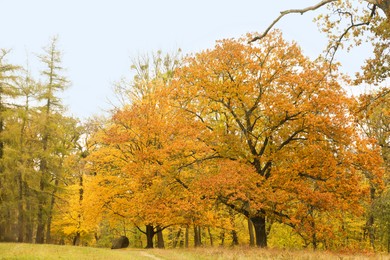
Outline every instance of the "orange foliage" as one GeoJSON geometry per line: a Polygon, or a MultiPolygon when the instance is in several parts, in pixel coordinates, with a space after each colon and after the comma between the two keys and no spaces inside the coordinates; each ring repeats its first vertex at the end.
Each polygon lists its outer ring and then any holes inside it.
{"type": "Polygon", "coordinates": [[[354,119],[349,112],[351,102],[338,83],[339,79],[330,75],[327,67],[319,62],[313,62],[303,56],[299,47],[283,40],[280,33],[276,32],[269,35],[258,44],[247,45],[247,41],[253,36],[236,40],[223,40],[218,42],[214,49],[204,51],[187,59],[187,65],[181,69],[179,78],[176,82],[176,96],[181,100],[182,108],[194,116],[194,120],[202,122],[210,131],[209,137],[203,139],[222,159],[218,160],[210,173],[197,184],[201,187],[209,187],[216,197],[226,204],[247,216],[253,218],[265,216],[269,219],[276,219],[310,234],[330,229],[325,227],[314,227],[316,212],[329,212],[350,211],[357,214],[362,212],[361,202],[366,199],[367,186],[363,185],[365,175],[361,174],[362,168],[368,167],[373,175],[379,180],[382,171],[374,163],[381,158],[373,151],[372,158],[362,162],[364,142],[355,130],[354,119]]]}
{"type": "Polygon", "coordinates": [[[196,170],[198,158],[204,158],[204,153],[208,149],[205,145],[198,141],[202,132],[198,122],[189,121],[181,110],[175,109],[167,96],[168,90],[164,88],[119,111],[113,116],[111,125],[97,136],[102,146],[88,158],[93,162],[93,167],[97,174],[92,181],[96,190],[100,191],[96,199],[101,202],[101,209],[117,216],[125,217],[137,225],[147,225],[164,226],[190,223],[197,213],[200,217],[198,199],[194,198],[188,190],[189,180],[193,177],[191,172],[196,170]]]}
{"type": "Polygon", "coordinates": [[[167,226],[174,224],[205,223],[217,225],[220,214],[212,211],[214,202],[224,204],[251,219],[254,225],[259,246],[266,246],[265,221],[280,221],[294,228],[308,244],[318,245],[333,235],[335,222],[328,221],[328,217],[341,218],[343,212],[358,215],[363,212],[362,204],[369,199],[367,195],[369,187],[365,182],[368,175],[380,185],[382,172],[380,166],[381,158],[373,145],[362,138],[356,130],[354,117],[350,114],[351,99],[346,96],[339,83],[339,79],[329,74],[328,67],[318,62],[311,61],[303,55],[297,44],[284,41],[280,33],[274,32],[256,44],[247,45],[251,35],[238,40],[222,40],[211,50],[207,50],[187,58],[184,66],[180,68],[171,84],[166,85],[155,82],[147,94],[116,113],[107,127],[95,137],[100,147],[89,158],[97,175],[92,178],[90,187],[99,192],[99,196],[95,196],[97,208],[118,216],[125,217],[137,225],[167,226]]]}

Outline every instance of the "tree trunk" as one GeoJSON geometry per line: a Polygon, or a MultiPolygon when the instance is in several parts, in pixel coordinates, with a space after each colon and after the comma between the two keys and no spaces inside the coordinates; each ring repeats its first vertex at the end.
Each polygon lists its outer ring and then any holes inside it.
{"type": "Polygon", "coordinates": [[[237,233],[235,229],[235,215],[233,210],[232,209],[228,210],[230,211],[230,219],[231,225],[233,229],[231,230],[232,240],[232,246],[238,245],[239,244],[238,242],[238,238],[237,233]]]}
{"type": "Polygon", "coordinates": [[[366,223],[368,235],[370,243],[370,245],[375,252],[375,242],[374,225],[374,217],[371,212],[370,215],[366,223]]]}
{"type": "Polygon", "coordinates": [[[251,247],[255,246],[255,239],[253,229],[253,225],[252,221],[248,218],[248,225],[249,237],[250,239],[249,244],[251,247]]]}
{"type": "Polygon", "coordinates": [[[317,236],[316,237],[316,232],[315,229],[312,235],[312,239],[313,249],[316,250],[318,245],[317,236]]]}
{"type": "Polygon", "coordinates": [[[157,247],[160,248],[165,248],[164,240],[162,230],[160,226],[157,226],[157,247]]]}
{"type": "Polygon", "coordinates": [[[220,240],[221,238],[220,246],[223,246],[224,245],[225,237],[225,230],[222,230],[220,234],[220,240]]]}
{"type": "Polygon", "coordinates": [[[43,205],[40,203],[38,207],[37,221],[38,225],[37,223],[36,239],[36,243],[39,244],[43,244],[44,242],[44,227],[45,227],[43,219],[43,205]]]}
{"type": "Polygon", "coordinates": [[[208,227],[208,232],[210,241],[210,245],[213,246],[213,238],[210,227],[208,227]]]}
{"type": "Polygon", "coordinates": [[[178,242],[180,238],[182,229],[180,227],[179,230],[177,233],[175,238],[173,242],[173,248],[176,248],[178,242]]]}
{"type": "Polygon", "coordinates": [[[39,205],[39,209],[37,216],[37,222],[38,220],[36,235],[36,243],[39,244],[43,244],[44,242],[44,231],[43,214],[43,210],[41,205],[39,205]]]}
{"type": "Polygon", "coordinates": [[[23,192],[24,194],[23,187],[23,181],[22,174],[20,170],[19,169],[17,174],[18,184],[18,242],[24,242],[25,226],[25,218],[24,201],[23,192]]]}
{"type": "Polygon", "coordinates": [[[202,229],[199,225],[198,228],[198,236],[199,240],[198,238],[200,246],[202,246],[203,245],[202,240],[202,229]]]}
{"type": "MultiPolygon", "coordinates": [[[[4,224],[2,220],[0,223],[0,242],[3,242],[5,238],[4,233],[5,235],[5,222],[4,224]]],[[[2,212],[0,215],[0,218],[3,218],[4,217],[2,212]]]]}
{"type": "Polygon", "coordinates": [[[231,232],[232,238],[232,246],[236,246],[239,245],[238,237],[237,232],[236,230],[232,230],[231,232]]]}
{"type": "Polygon", "coordinates": [[[310,206],[309,211],[309,216],[311,216],[310,227],[311,225],[312,233],[312,241],[313,249],[316,250],[318,245],[317,237],[316,232],[316,227],[314,219],[314,215],[313,210],[314,212],[313,206],[310,206]]]}
{"type": "Polygon", "coordinates": [[[94,234],[94,236],[96,243],[100,240],[100,237],[96,231],[94,234]]]}
{"type": "Polygon", "coordinates": [[[45,197],[43,193],[44,189],[44,178],[43,173],[41,173],[40,188],[40,194],[38,194],[38,205],[37,222],[36,239],[36,243],[39,244],[43,244],[44,242],[44,231],[45,227],[44,218],[43,213],[44,215],[45,197]]]}
{"type": "Polygon", "coordinates": [[[73,240],[73,245],[75,246],[79,246],[80,244],[80,232],[77,232],[73,240]]]}
{"type": "Polygon", "coordinates": [[[50,205],[48,215],[47,223],[46,238],[46,243],[51,243],[51,228],[52,216],[55,203],[55,195],[58,188],[59,183],[58,178],[56,178],[54,184],[54,189],[51,195],[50,205]]]}
{"type": "Polygon", "coordinates": [[[187,225],[185,232],[185,248],[188,248],[189,246],[189,228],[187,225]]]}
{"type": "MultiPolygon", "coordinates": [[[[30,204],[32,203],[27,203],[26,206],[26,212],[30,213],[27,215],[26,216],[26,237],[25,242],[29,243],[33,243],[33,237],[34,221],[32,211],[33,213],[34,209],[33,205],[30,204]]],[[[24,189],[27,191],[26,197],[27,195],[27,198],[31,198],[30,196],[27,188],[24,189]]],[[[25,182],[25,187],[27,187],[27,185],[25,182]]]]}
{"type": "Polygon", "coordinates": [[[194,247],[198,247],[202,245],[201,238],[201,230],[199,226],[195,225],[194,226],[194,247]]]}
{"type": "MultiPolygon", "coordinates": [[[[6,189],[5,185],[2,184],[6,182],[3,179],[3,173],[4,171],[2,163],[4,148],[4,144],[0,139],[0,190],[0,205],[4,205],[5,201],[3,200],[6,189]]],[[[5,226],[6,224],[4,222],[5,218],[5,214],[2,212],[0,212],[0,241],[4,241],[5,239],[5,226]]],[[[2,104],[2,95],[0,95],[0,134],[3,132],[4,125],[2,117],[3,117],[4,106],[2,104]]],[[[3,92],[2,86],[0,84],[0,94],[3,92]]]]}
{"type": "Polygon", "coordinates": [[[43,159],[41,163],[41,171],[40,188],[40,192],[38,195],[38,207],[37,220],[36,241],[37,244],[43,244],[44,242],[44,233],[45,227],[44,214],[45,200],[46,200],[45,196],[43,192],[45,188],[45,182],[44,178],[45,178],[46,165],[46,161],[43,159]]]}
{"type": "Polygon", "coordinates": [[[254,227],[256,240],[256,246],[259,247],[263,248],[267,247],[267,242],[266,225],[266,221],[265,217],[261,217],[257,216],[259,217],[251,217],[250,219],[252,222],[254,227]]]}
{"type": "Polygon", "coordinates": [[[387,252],[390,253],[390,224],[388,224],[387,227],[388,232],[387,237],[387,252]]]}
{"type": "Polygon", "coordinates": [[[146,248],[152,248],[154,247],[153,243],[153,239],[154,235],[155,234],[153,225],[146,225],[146,231],[147,243],[146,248]]]}
{"type": "MultiPolygon", "coordinates": [[[[374,217],[371,211],[369,214],[369,218],[366,225],[367,225],[368,233],[371,247],[375,252],[375,244],[374,223],[374,217]]],[[[372,183],[371,185],[370,183],[370,196],[371,202],[372,204],[375,200],[375,194],[376,190],[372,183]]]]}

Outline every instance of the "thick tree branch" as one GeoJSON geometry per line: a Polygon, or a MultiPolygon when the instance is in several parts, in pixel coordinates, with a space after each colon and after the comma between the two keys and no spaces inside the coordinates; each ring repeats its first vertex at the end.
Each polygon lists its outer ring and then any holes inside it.
{"type": "Polygon", "coordinates": [[[221,203],[239,213],[240,213],[249,218],[250,216],[250,214],[248,210],[244,209],[244,207],[239,207],[232,203],[230,203],[228,202],[228,198],[221,195],[220,196],[219,194],[218,199],[221,203]]]}
{"type": "Polygon", "coordinates": [[[136,228],[142,233],[146,235],[146,232],[142,230],[139,226],[136,225],[136,228]]]}
{"type": "Polygon", "coordinates": [[[264,32],[262,35],[255,37],[248,42],[249,43],[256,42],[254,41],[260,40],[266,36],[269,32],[275,25],[275,24],[279,22],[279,20],[285,16],[285,15],[295,13],[303,14],[309,11],[313,11],[318,9],[325,5],[331,3],[331,2],[335,2],[338,0],[323,0],[317,4],[306,8],[300,9],[293,9],[287,10],[280,12],[280,14],[271,24],[264,32]]]}
{"type": "Polygon", "coordinates": [[[314,176],[301,172],[297,174],[299,175],[298,176],[311,179],[313,180],[325,182],[329,179],[327,178],[323,178],[314,176]]]}
{"type": "Polygon", "coordinates": [[[282,143],[281,143],[277,149],[280,150],[285,146],[289,144],[290,142],[298,140],[306,140],[306,138],[302,137],[295,137],[299,134],[305,132],[305,128],[304,128],[296,130],[294,133],[293,133],[282,143]]]}

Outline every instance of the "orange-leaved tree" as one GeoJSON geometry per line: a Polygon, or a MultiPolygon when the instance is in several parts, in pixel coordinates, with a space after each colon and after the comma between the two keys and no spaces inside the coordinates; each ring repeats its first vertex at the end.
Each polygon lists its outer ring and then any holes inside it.
{"type": "Polygon", "coordinates": [[[92,199],[102,209],[110,214],[125,218],[138,227],[142,225],[146,225],[146,231],[140,230],[147,235],[147,248],[153,247],[153,236],[160,233],[166,227],[176,224],[188,224],[195,218],[200,215],[199,210],[207,207],[207,203],[198,203],[200,199],[191,194],[190,187],[191,180],[198,169],[199,160],[203,160],[208,149],[204,142],[199,142],[205,127],[198,122],[192,120],[183,110],[179,109],[171,95],[169,86],[171,76],[164,73],[158,73],[152,78],[143,70],[148,70],[148,65],[136,66],[140,71],[135,79],[134,85],[124,93],[128,95],[125,99],[131,102],[115,112],[109,124],[99,133],[95,137],[99,144],[99,148],[88,157],[96,174],[90,181],[90,187],[102,194],[92,199]]]}
{"type": "MultiPolygon", "coordinates": [[[[178,73],[178,79],[173,83],[176,87],[176,99],[181,103],[182,109],[192,116],[194,121],[202,123],[210,132],[202,139],[218,156],[203,175],[197,178],[198,185],[204,188],[205,195],[216,198],[221,202],[248,217],[254,224],[257,246],[267,247],[266,220],[276,220],[287,224],[300,231],[303,225],[314,248],[319,242],[315,218],[318,212],[352,211],[357,212],[366,190],[361,184],[364,177],[356,166],[356,161],[359,151],[356,147],[359,137],[354,130],[353,119],[349,112],[350,99],[346,96],[339,83],[337,78],[330,76],[326,65],[308,60],[295,43],[287,43],[279,32],[273,32],[255,44],[246,44],[252,35],[237,40],[231,39],[218,41],[215,48],[201,52],[188,58],[178,73]]],[[[370,168],[374,176],[380,175],[380,170],[370,168]]]]}

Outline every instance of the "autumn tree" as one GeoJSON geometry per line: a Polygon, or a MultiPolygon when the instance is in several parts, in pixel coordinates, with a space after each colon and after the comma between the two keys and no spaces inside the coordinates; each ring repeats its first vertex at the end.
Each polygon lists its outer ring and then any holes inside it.
{"type": "Polygon", "coordinates": [[[137,72],[133,82],[127,83],[122,82],[117,86],[120,96],[127,104],[115,112],[110,123],[97,136],[101,147],[90,156],[96,176],[92,178],[91,185],[95,185],[95,189],[105,190],[105,196],[97,199],[105,209],[113,215],[125,218],[133,223],[147,236],[147,248],[153,247],[153,238],[156,233],[159,237],[159,246],[163,246],[161,232],[170,225],[191,223],[196,202],[190,200],[189,184],[185,181],[196,167],[196,162],[205,147],[198,147],[196,141],[201,133],[197,128],[198,122],[188,121],[188,117],[178,108],[170,97],[170,83],[173,73],[173,69],[177,66],[179,61],[173,56],[162,56],[160,52],[150,60],[146,59],[137,61],[132,67],[137,72]],[[145,230],[140,228],[145,225],[145,230]]]}
{"type": "Polygon", "coordinates": [[[372,206],[372,213],[377,221],[378,222],[376,226],[378,227],[377,236],[378,234],[378,239],[384,244],[387,251],[388,252],[390,252],[390,217],[389,219],[390,213],[390,199],[389,190],[388,190],[382,194],[382,196],[375,201],[372,206]]]}
{"type": "MultiPolygon", "coordinates": [[[[358,85],[365,83],[376,85],[383,85],[382,89],[376,90],[380,93],[374,94],[362,95],[360,99],[360,108],[358,109],[359,126],[363,129],[363,133],[369,138],[375,139],[375,143],[381,147],[382,156],[386,163],[388,159],[386,149],[386,127],[383,128],[383,122],[386,121],[386,113],[383,109],[386,105],[386,100],[389,93],[387,85],[387,80],[389,76],[389,71],[390,57],[389,53],[390,11],[390,3],[388,0],[382,1],[370,0],[358,1],[343,1],[325,0],[307,8],[286,10],[281,12],[279,16],[275,19],[263,33],[252,38],[250,42],[257,41],[263,37],[286,15],[296,13],[304,14],[309,11],[324,9],[316,19],[320,30],[328,36],[329,43],[325,52],[326,57],[330,63],[332,63],[336,53],[340,48],[347,47],[348,50],[365,41],[370,43],[373,47],[373,55],[367,59],[361,71],[357,72],[354,84],[358,85]]],[[[368,218],[366,229],[370,238],[371,246],[374,247],[374,215],[370,214],[368,218]]],[[[371,182],[371,188],[370,197],[372,202],[376,199],[378,191],[376,185],[371,182]]]]}
{"type": "MultiPolygon", "coordinates": [[[[348,111],[350,102],[338,82],[341,79],[329,76],[327,65],[311,61],[302,54],[297,44],[284,41],[280,33],[276,32],[268,35],[256,44],[246,44],[253,35],[237,40],[224,40],[217,42],[214,49],[204,51],[188,58],[185,66],[181,68],[176,82],[177,96],[183,109],[193,116],[193,120],[206,126],[210,134],[201,139],[216,153],[218,157],[199,178],[198,186],[204,187],[205,194],[218,200],[249,218],[254,225],[257,246],[267,247],[267,220],[275,220],[288,224],[297,230],[303,226],[309,241],[315,249],[321,241],[318,237],[321,228],[316,225],[316,216],[325,212],[348,211],[357,213],[366,190],[361,185],[364,178],[355,164],[360,152],[355,145],[360,138],[354,130],[353,118],[348,111]]],[[[375,177],[382,173],[374,167],[370,170],[375,177]]]]}
{"type": "MultiPolygon", "coordinates": [[[[389,103],[390,93],[388,88],[381,88],[381,89],[360,95],[353,112],[356,113],[358,125],[363,135],[372,140],[375,144],[379,146],[384,165],[383,165],[385,172],[384,180],[388,190],[389,186],[390,158],[390,130],[389,103]]],[[[378,205],[385,204],[388,197],[387,193],[382,194],[380,189],[378,193],[378,188],[374,183],[370,182],[370,191],[371,203],[368,208],[367,232],[370,238],[371,245],[374,249],[375,241],[375,217],[379,217],[380,222],[383,224],[383,215],[380,214],[381,210],[378,211],[378,206],[373,205],[378,205]]]]}
{"type": "Polygon", "coordinates": [[[94,144],[90,142],[91,135],[95,134],[98,122],[92,119],[81,125],[77,123],[72,124],[70,121],[64,128],[67,129],[66,133],[73,134],[73,138],[63,138],[63,144],[69,145],[64,150],[69,152],[63,159],[64,172],[62,178],[66,185],[66,189],[62,189],[57,195],[56,209],[53,213],[53,231],[58,240],[71,240],[73,245],[81,245],[82,242],[86,243],[91,240],[92,234],[96,231],[93,225],[87,225],[84,216],[85,176],[89,174],[86,158],[93,148],[94,144]],[[65,142],[68,140],[73,140],[73,142],[65,142]]]}
{"type": "Polygon", "coordinates": [[[303,8],[293,9],[281,11],[279,16],[268,26],[262,34],[252,37],[248,42],[254,42],[264,37],[268,34],[273,27],[276,26],[280,19],[289,14],[303,14],[310,11],[325,9],[317,18],[317,20],[320,30],[327,34],[329,41],[327,49],[325,50],[326,58],[332,63],[336,53],[339,49],[346,45],[350,47],[361,44],[364,40],[368,40],[374,48],[373,57],[368,58],[362,68],[364,73],[358,73],[357,83],[364,81],[371,83],[379,83],[384,81],[389,75],[389,69],[390,57],[389,53],[390,9],[390,0],[361,0],[357,1],[341,0],[322,0],[316,4],[303,8]]]}
{"type": "MultiPolygon", "coordinates": [[[[362,131],[366,136],[375,140],[378,144],[380,146],[381,152],[387,171],[388,172],[390,168],[390,131],[389,127],[390,123],[389,108],[390,96],[390,92],[388,88],[383,88],[360,95],[358,100],[357,107],[355,107],[355,113],[357,113],[358,121],[360,127],[362,131]]],[[[388,179],[385,181],[388,182],[388,179]]]]}
{"type": "Polygon", "coordinates": [[[19,67],[18,74],[13,73],[17,67],[7,64],[4,58],[7,52],[3,50],[3,55],[1,59],[1,105],[2,109],[1,114],[1,177],[2,207],[1,214],[3,214],[1,226],[2,230],[2,240],[6,239],[11,241],[26,242],[33,242],[33,237],[36,233],[36,243],[43,243],[46,235],[46,242],[51,242],[51,228],[52,214],[55,204],[56,193],[60,185],[64,185],[64,177],[65,170],[64,159],[72,153],[74,145],[78,138],[78,133],[73,129],[77,127],[77,121],[62,115],[64,111],[56,91],[64,89],[66,81],[58,74],[61,69],[59,65],[60,61],[60,54],[56,48],[56,38],[46,50],[46,55],[40,56],[41,61],[48,67],[42,72],[45,80],[39,83],[32,78],[28,70],[19,67]]]}
{"type": "Polygon", "coordinates": [[[48,232],[46,235],[50,241],[50,211],[51,205],[50,201],[54,195],[56,186],[58,181],[56,169],[58,161],[54,160],[55,149],[54,142],[55,144],[56,130],[58,122],[55,113],[60,113],[64,110],[57,92],[63,91],[68,86],[68,82],[65,77],[61,75],[63,69],[61,66],[61,53],[58,49],[57,44],[57,38],[53,38],[48,46],[44,49],[45,53],[39,57],[45,68],[41,71],[45,81],[42,84],[41,94],[38,98],[43,104],[40,109],[41,135],[41,148],[39,158],[40,183],[38,201],[37,225],[36,238],[36,243],[44,243],[45,239],[44,230],[48,232]],[[48,197],[47,194],[53,194],[48,197]],[[47,225],[46,230],[44,225],[47,225]]]}
{"type": "Polygon", "coordinates": [[[17,215],[17,226],[18,242],[32,242],[32,237],[31,220],[29,216],[32,212],[35,204],[35,197],[32,192],[35,188],[33,184],[35,179],[33,166],[34,152],[37,148],[34,137],[38,134],[34,130],[34,124],[33,120],[35,112],[31,105],[37,92],[37,86],[30,76],[28,71],[26,71],[15,80],[15,91],[21,104],[15,104],[13,108],[6,113],[6,118],[7,130],[3,136],[6,143],[5,149],[6,149],[4,170],[11,176],[13,176],[14,182],[15,200],[17,205],[15,215],[17,215]]]}
{"type": "Polygon", "coordinates": [[[52,179],[52,189],[49,200],[48,211],[48,218],[46,228],[46,239],[47,243],[50,243],[52,235],[51,236],[52,228],[52,222],[55,217],[58,210],[64,210],[60,207],[65,203],[62,200],[67,198],[62,194],[70,191],[75,185],[78,189],[79,197],[82,201],[82,177],[81,169],[83,169],[81,161],[76,159],[83,156],[82,150],[79,149],[80,145],[79,146],[80,137],[82,134],[82,130],[77,119],[56,114],[51,117],[56,121],[59,122],[56,129],[53,129],[55,133],[55,139],[53,143],[54,147],[52,157],[53,155],[52,161],[55,166],[52,179]]]}
{"type": "Polygon", "coordinates": [[[1,49],[0,52],[0,191],[0,200],[1,204],[0,213],[0,241],[5,239],[9,235],[10,231],[9,229],[10,225],[9,219],[11,207],[10,206],[10,200],[13,200],[10,196],[10,190],[7,184],[10,180],[7,175],[4,171],[4,150],[5,142],[4,138],[5,124],[5,117],[7,112],[10,108],[10,102],[12,98],[16,96],[15,89],[16,71],[18,67],[7,62],[6,57],[9,52],[8,50],[1,49]]]}
{"type": "Polygon", "coordinates": [[[124,77],[119,81],[114,84],[114,92],[116,97],[119,102],[119,109],[132,103],[137,102],[151,95],[159,87],[164,86],[168,86],[174,75],[175,68],[178,68],[181,62],[181,51],[180,49],[170,54],[165,54],[160,50],[155,53],[144,55],[132,60],[131,71],[134,78],[130,79],[124,77]]]}

